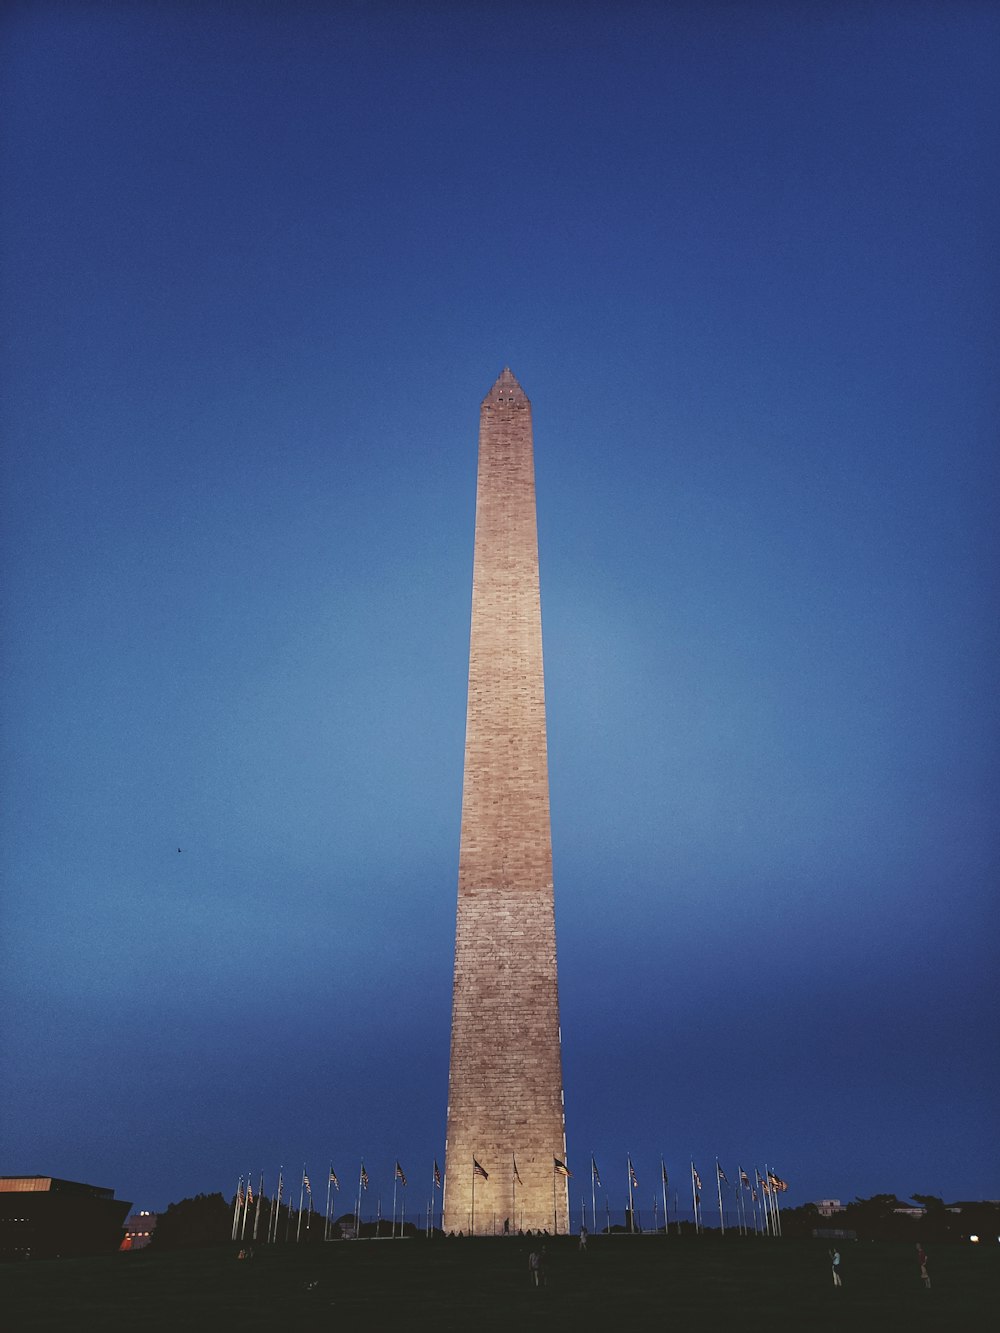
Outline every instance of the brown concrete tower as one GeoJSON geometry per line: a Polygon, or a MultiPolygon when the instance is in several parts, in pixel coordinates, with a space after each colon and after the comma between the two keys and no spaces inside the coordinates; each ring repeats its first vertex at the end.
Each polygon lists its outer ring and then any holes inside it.
{"type": "Polygon", "coordinates": [[[566,1161],[563,1108],[531,411],[529,400],[509,369],[505,369],[481,405],[467,724],[460,855],[443,1222],[446,1231],[484,1233],[503,1226],[568,1230],[568,1188],[555,1163],[566,1161]]]}

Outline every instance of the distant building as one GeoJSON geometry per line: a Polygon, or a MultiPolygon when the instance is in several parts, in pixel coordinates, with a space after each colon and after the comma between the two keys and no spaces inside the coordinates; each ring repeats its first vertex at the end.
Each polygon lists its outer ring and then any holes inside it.
{"type": "Polygon", "coordinates": [[[825,1199],[816,1201],[814,1205],[821,1216],[829,1217],[836,1213],[844,1211],[844,1206],[839,1199],[825,1199]]]}
{"type": "Polygon", "coordinates": [[[2,1176],[0,1180],[0,1260],[67,1257],[115,1252],[121,1245],[124,1219],[131,1206],[130,1202],[115,1200],[113,1189],[50,1177],[28,1176],[2,1176]]]}
{"type": "Polygon", "coordinates": [[[139,1250],[146,1247],[150,1242],[157,1223],[157,1215],[149,1211],[141,1211],[129,1216],[125,1224],[125,1234],[120,1246],[121,1251],[139,1250]]]}

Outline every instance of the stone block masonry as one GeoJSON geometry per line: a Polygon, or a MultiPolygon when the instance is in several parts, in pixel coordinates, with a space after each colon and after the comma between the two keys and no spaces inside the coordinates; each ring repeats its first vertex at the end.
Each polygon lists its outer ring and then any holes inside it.
{"type": "Polygon", "coordinates": [[[554,1167],[566,1154],[561,1065],[531,407],[515,377],[506,368],[481,405],[468,702],[459,874],[444,1203],[444,1230],[485,1235],[495,1229],[568,1231],[568,1181],[554,1167]]]}

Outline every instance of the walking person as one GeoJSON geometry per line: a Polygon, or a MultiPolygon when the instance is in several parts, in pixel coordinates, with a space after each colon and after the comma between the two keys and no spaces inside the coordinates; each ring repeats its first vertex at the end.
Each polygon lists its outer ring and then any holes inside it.
{"type": "Polygon", "coordinates": [[[931,1290],[931,1282],[928,1270],[928,1255],[924,1250],[921,1243],[917,1242],[916,1247],[920,1276],[926,1289],[931,1290]]]}
{"type": "Polygon", "coordinates": [[[835,1249],[830,1252],[832,1272],[833,1285],[838,1288],[842,1287],[841,1268],[841,1258],[839,1250],[835,1249]]]}
{"type": "Polygon", "coordinates": [[[529,1274],[529,1278],[533,1286],[537,1288],[540,1284],[541,1266],[541,1261],[539,1253],[533,1249],[529,1255],[528,1262],[529,1274]]]}

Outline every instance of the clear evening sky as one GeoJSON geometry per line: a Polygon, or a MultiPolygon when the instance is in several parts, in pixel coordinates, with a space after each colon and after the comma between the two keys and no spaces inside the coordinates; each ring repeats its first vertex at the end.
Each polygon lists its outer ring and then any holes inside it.
{"type": "Polygon", "coordinates": [[[433,1158],[443,1163],[479,402],[508,363],[533,401],[571,1199],[588,1193],[590,1152],[621,1208],[628,1151],[651,1201],[663,1152],[671,1175],[769,1162],[791,1184],[787,1202],[888,1191],[999,1198],[997,1019],[997,280],[1000,14],[989,4],[40,3],[8,3],[2,19],[3,727],[4,1037],[2,1173],[47,1173],[109,1186],[143,1208],[234,1185],[245,1170],[356,1177],[361,1156],[385,1199],[399,1157],[423,1207],[433,1158]]]}

